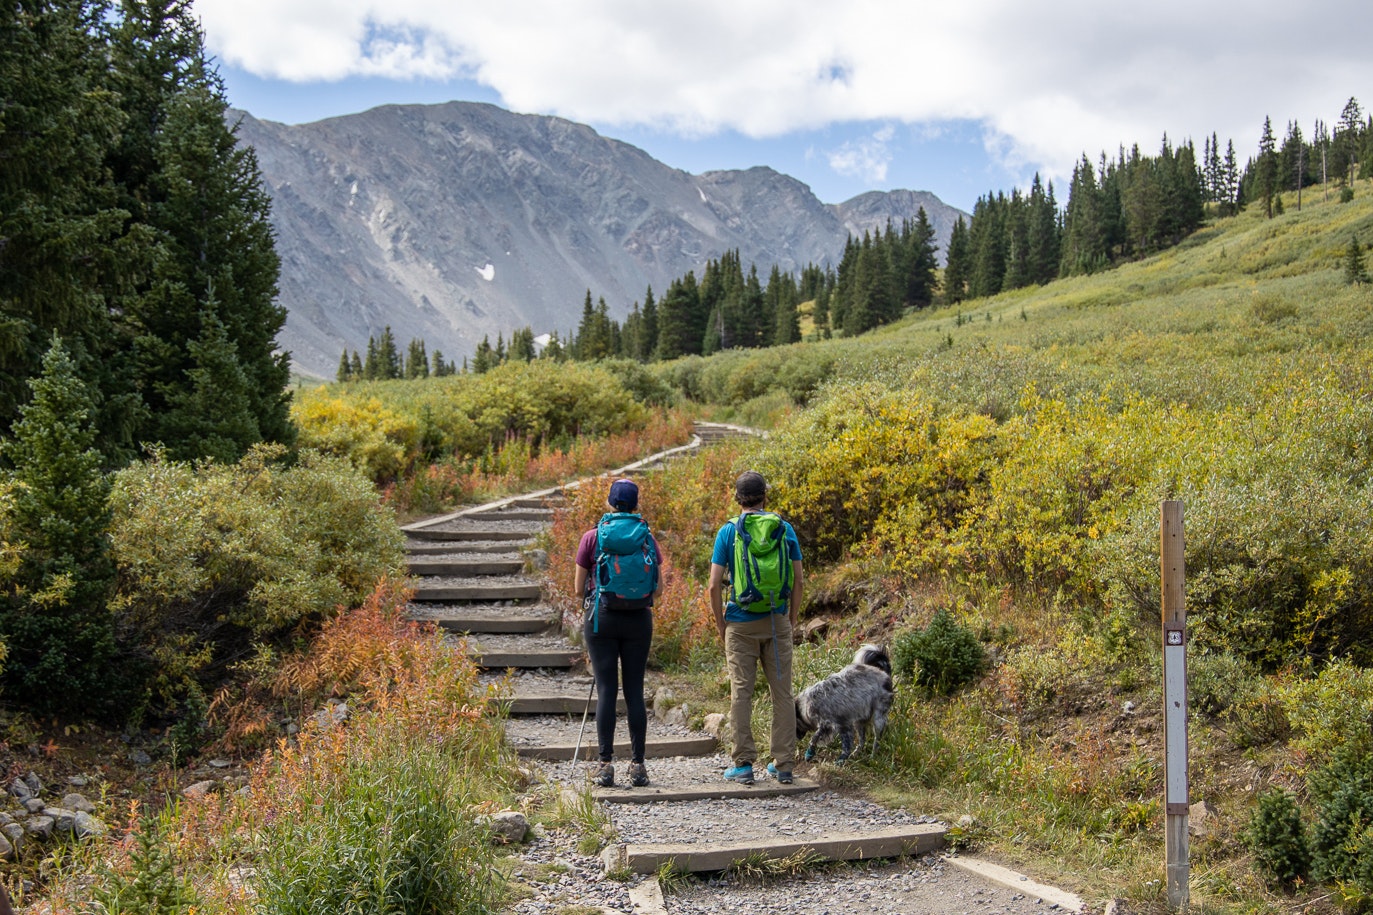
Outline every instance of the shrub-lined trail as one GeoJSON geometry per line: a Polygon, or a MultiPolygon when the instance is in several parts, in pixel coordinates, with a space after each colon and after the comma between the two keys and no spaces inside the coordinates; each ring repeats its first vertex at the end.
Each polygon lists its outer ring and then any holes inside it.
{"type": "MultiPolygon", "coordinates": [[[[507,697],[510,717],[505,738],[543,779],[562,783],[566,790],[585,791],[606,808],[614,832],[599,859],[577,854],[576,837],[545,833],[529,842],[513,875],[530,893],[513,907],[520,912],[565,911],[572,905],[603,910],[684,913],[767,911],[876,913],[965,912],[975,903],[981,911],[1027,913],[1081,905],[1078,899],[972,859],[943,857],[946,826],[918,813],[892,810],[829,790],[806,775],[804,763],[793,785],[780,785],[759,767],[757,783],[742,787],[722,780],[729,758],[714,736],[687,727],[687,708],[675,703],[670,685],[661,684],[651,696],[647,761],[651,784],[645,788],[626,787],[627,735],[622,722],[617,731],[617,785],[610,788],[587,788],[595,742],[591,688],[582,651],[570,638],[559,613],[543,599],[537,573],[525,574],[527,561],[540,566],[534,537],[550,523],[565,493],[559,487],[407,525],[410,570],[417,583],[409,615],[445,629],[507,697]],[[669,874],[722,872],[746,877],[790,874],[785,885],[741,879],[685,881],[665,899],[657,877],[669,874]],[[823,862],[870,862],[887,861],[858,868],[816,866],[823,862]]],[[[717,424],[697,423],[692,443],[625,467],[608,476],[638,475],[678,454],[745,431],[717,424]]]]}

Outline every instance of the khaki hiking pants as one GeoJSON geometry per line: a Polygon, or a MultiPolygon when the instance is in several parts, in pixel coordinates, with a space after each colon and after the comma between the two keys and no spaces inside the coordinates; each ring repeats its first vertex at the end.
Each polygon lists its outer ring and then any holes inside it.
{"type": "Polygon", "coordinates": [[[754,763],[759,760],[751,726],[751,712],[758,665],[761,660],[773,705],[770,738],[771,755],[779,770],[790,771],[793,767],[797,743],[792,677],[792,630],[787,613],[771,613],[750,622],[726,622],[725,647],[731,685],[730,715],[732,734],[732,759],[736,766],[754,763]]]}

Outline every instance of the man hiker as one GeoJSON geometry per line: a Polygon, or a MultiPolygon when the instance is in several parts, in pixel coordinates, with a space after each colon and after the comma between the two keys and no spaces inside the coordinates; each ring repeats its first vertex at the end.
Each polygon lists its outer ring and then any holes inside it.
{"type": "Polygon", "coordinates": [[[632,787],[643,787],[650,784],[644,763],[647,723],[644,680],[653,632],[652,605],[663,557],[643,518],[636,513],[639,491],[635,482],[623,478],[611,484],[607,502],[613,511],[603,515],[596,527],[584,533],[575,556],[574,593],[583,596],[585,638],[597,694],[596,723],[600,764],[591,777],[601,788],[614,786],[613,756],[617,698],[622,680],[631,750],[628,776],[632,787]]]}
{"type": "Polygon", "coordinates": [[[732,767],[723,774],[726,780],[752,785],[757,754],[751,727],[751,710],[758,663],[762,663],[772,703],[768,773],[784,784],[791,784],[797,737],[792,680],[792,635],[803,598],[802,554],[792,525],[766,510],[767,490],[765,478],[755,471],[746,471],[735,481],[735,499],[742,513],[724,524],[717,533],[711,563],[709,597],[717,628],[724,645],[731,684],[732,767]],[[726,583],[729,587],[728,602],[725,598],[726,583]]]}

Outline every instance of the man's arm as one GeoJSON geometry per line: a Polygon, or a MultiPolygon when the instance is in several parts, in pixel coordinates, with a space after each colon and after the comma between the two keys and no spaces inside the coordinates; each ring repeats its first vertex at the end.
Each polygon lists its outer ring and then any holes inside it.
{"type": "Polygon", "coordinates": [[[788,610],[790,624],[794,631],[798,623],[798,612],[804,598],[804,576],[801,560],[792,560],[793,581],[788,610]]]}
{"type": "Polygon", "coordinates": [[[723,586],[725,569],[723,565],[712,563],[711,565],[708,589],[710,605],[721,641],[725,640],[725,624],[723,598],[723,586]]]}

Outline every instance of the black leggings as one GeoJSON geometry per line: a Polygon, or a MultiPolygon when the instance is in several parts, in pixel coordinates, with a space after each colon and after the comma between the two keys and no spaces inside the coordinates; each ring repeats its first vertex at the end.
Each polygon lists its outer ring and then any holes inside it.
{"type": "Polygon", "coordinates": [[[647,725],[647,710],[643,691],[646,666],[650,650],[653,624],[651,610],[609,610],[603,607],[598,611],[600,624],[593,628],[593,614],[588,614],[584,627],[584,637],[590,658],[597,696],[596,717],[599,757],[602,762],[610,762],[613,756],[617,698],[622,677],[632,761],[642,763],[644,759],[647,725]]]}

